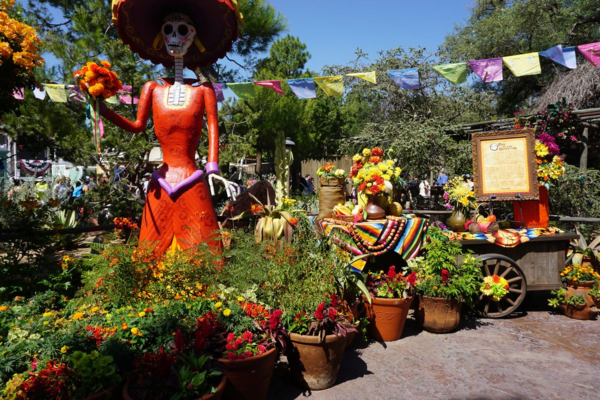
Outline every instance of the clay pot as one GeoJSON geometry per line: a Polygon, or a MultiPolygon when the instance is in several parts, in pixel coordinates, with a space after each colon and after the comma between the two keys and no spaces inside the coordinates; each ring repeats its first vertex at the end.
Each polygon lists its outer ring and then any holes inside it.
{"type": "Polygon", "coordinates": [[[425,296],[421,296],[419,300],[419,306],[417,310],[417,319],[422,325],[424,330],[435,333],[445,333],[450,332],[457,328],[460,322],[461,309],[462,303],[457,300],[453,299],[431,297],[425,296]]]}
{"type": "Polygon", "coordinates": [[[446,224],[449,229],[455,232],[465,232],[466,230],[465,225],[467,221],[466,217],[459,209],[454,209],[450,217],[446,220],[446,224]]]}
{"type": "Polygon", "coordinates": [[[563,306],[563,310],[565,315],[573,319],[584,320],[588,320],[594,317],[596,312],[591,310],[585,303],[581,305],[567,305],[563,306]]]}
{"type": "MultiPolygon", "coordinates": [[[[349,332],[346,334],[346,338],[345,349],[349,347],[353,342],[358,332],[359,331],[351,331],[353,332],[349,332]]],[[[358,330],[358,325],[354,325],[353,323],[353,327],[357,330],[358,330]]]]}
{"type": "Polygon", "coordinates": [[[385,210],[381,206],[382,203],[385,202],[385,198],[382,196],[368,195],[368,202],[364,210],[366,211],[367,215],[367,219],[381,219],[385,218],[385,210]]]}
{"type": "Polygon", "coordinates": [[[121,384],[116,385],[105,390],[99,393],[94,394],[87,397],[82,400],[102,400],[107,399],[116,398],[118,393],[122,390],[121,388],[123,387],[123,383],[119,383],[121,384]]]}
{"type": "Polygon", "coordinates": [[[595,283],[594,281],[585,281],[583,282],[571,283],[567,285],[567,296],[569,297],[573,295],[582,295],[585,297],[588,308],[589,307],[595,306],[595,302],[589,294],[589,292],[593,287],[595,283]]]}
{"type": "MultiPolygon", "coordinates": [[[[210,394],[203,396],[196,400],[221,400],[223,393],[225,390],[227,379],[225,375],[223,375],[220,383],[219,384],[215,393],[210,394]]],[[[126,383],[122,391],[122,396],[124,400],[134,400],[129,394],[130,379],[128,378],[126,383]]]]}
{"type": "Polygon", "coordinates": [[[231,361],[227,359],[219,359],[226,369],[227,384],[223,395],[223,399],[256,400],[266,399],[268,394],[270,383],[278,353],[276,348],[272,348],[265,353],[242,360],[237,360],[231,361]]]}
{"type": "Polygon", "coordinates": [[[413,300],[412,296],[405,299],[401,298],[380,298],[372,297],[372,304],[365,302],[369,324],[367,328],[368,335],[372,338],[379,341],[394,341],[400,339],[402,334],[410,306],[413,300]]]}
{"type": "Polygon", "coordinates": [[[331,335],[327,335],[321,343],[318,336],[309,336],[290,333],[290,337],[292,344],[291,350],[288,359],[293,376],[296,382],[303,388],[308,388],[312,390],[323,390],[333,386],[336,381],[347,341],[346,337],[331,335]]]}

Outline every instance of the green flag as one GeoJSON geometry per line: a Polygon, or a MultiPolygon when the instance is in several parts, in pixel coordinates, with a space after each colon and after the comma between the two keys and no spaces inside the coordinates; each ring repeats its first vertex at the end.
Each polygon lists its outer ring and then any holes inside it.
{"type": "Polygon", "coordinates": [[[449,81],[454,84],[460,84],[466,82],[467,70],[467,63],[456,63],[454,64],[450,64],[434,66],[433,68],[445,78],[449,81]]]}
{"type": "Polygon", "coordinates": [[[254,89],[255,87],[252,82],[243,82],[241,83],[227,83],[227,87],[231,89],[240,99],[249,99],[254,97],[255,93],[254,89]]]}

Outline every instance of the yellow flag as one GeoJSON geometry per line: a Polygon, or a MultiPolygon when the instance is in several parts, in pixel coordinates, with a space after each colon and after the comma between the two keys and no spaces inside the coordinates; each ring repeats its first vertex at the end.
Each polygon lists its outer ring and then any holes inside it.
{"type": "Polygon", "coordinates": [[[539,58],[539,53],[535,52],[536,53],[531,53],[512,56],[507,57],[503,57],[503,61],[505,65],[509,68],[514,75],[518,77],[532,75],[541,74],[541,68],[539,58]]]}
{"type": "Polygon", "coordinates": [[[329,96],[342,96],[344,91],[343,84],[343,77],[340,75],[336,76],[322,77],[315,77],[314,80],[325,92],[329,96]]]}
{"type": "Polygon", "coordinates": [[[45,84],[45,88],[48,95],[53,102],[67,102],[67,93],[65,85],[59,84],[45,84]]]}
{"type": "Polygon", "coordinates": [[[354,73],[346,74],[347,76],[351,76],[360,78],[373,83],[375,84],[377,83],[375,70],[370,72],[366,72],[354,73]]]}

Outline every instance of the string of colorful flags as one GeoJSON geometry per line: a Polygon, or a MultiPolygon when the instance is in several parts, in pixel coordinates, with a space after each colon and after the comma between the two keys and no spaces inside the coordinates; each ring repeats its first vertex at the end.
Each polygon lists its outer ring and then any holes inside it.
{"type": "MultiPolygon", "coordinates": [[[[596,67],[600,66],[600,42],[564,48],[560,44],[544,51],[510,56],[433,66],[433,69],[450,82],[456,85],[467,82],[468,67],[485,83],[503,81],[503,66],[507,67],[513,75],[517,77],[541,74],[540,55],[570,69],[577,69],[576,49],[591,63],[596,67]]],[[[332,76],[294,79],[285,80],[287,84],[298,99],[309,99],[316,98],[316,84],[329,96],[342,96],[344,92],[343,75],[332,76]]],[[[230,89],[241,99],[254,98],[256,85],[272,89],[282,97],[283,93],[280,80],[261,81],[233,83],[218,83],[212,84],[218,101],[224,101],[223,90],[225,86],[230,89]]],[[[86,98],[76,85],[44,84],[45,90],[35,89],[34,96],[39,99],[44,99],[47,92],[50,99],[55,102],[67,102],[68,97],[74,101],[86,102],[86,98]]],[[[420,88],[419,73],[419,68],[386,71],[387,75],[404,90],[416,90],[420,88]]],[[[131,94],[132,86],[123,86],[123,90],[116,95],[105,101],[111,104],[137,104],[139,99],[131,94]]],[[[377,84],[376,71],[348,73],[346,76],[355,77],[377,84]]],[[[23,99],[23,88],[13,93],[16,99],[23,99]]]]}

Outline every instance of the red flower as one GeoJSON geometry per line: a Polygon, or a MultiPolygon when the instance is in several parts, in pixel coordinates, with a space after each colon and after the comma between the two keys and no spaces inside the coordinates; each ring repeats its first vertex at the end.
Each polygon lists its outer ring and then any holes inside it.
{"type": "Polygon", "coordinates": [[[178,327],[177,330],[177,332],[175,338],[175,346],[177,350],[182,350],[185,346],[185,341],[183,335],[180,331],[178,327]]]}
{"type": "Polygon", "coordinates": [[[323,301],[317,308],[315,313],[315,317],[318,319],[323,319],[324,317],[323,312],[324,306],[325,308],[325,304],[323,301]]]}
{"type": "Polygon", "coordinates": [[[249,350],[245,352],[245,355],[248,357],[252,357],[253,355],[251,351],[249,350]]]}
{"type": "Polygon", "coordinates": [[[381,157],[377,156],[371,156],[369,160],[371,163],[376,164],[380,163],[381,161],[381,157]]]}
{"type": "Polygon", "coordinates": [[[371,193],[375,195],[375,194],[379,194],[381,191],[381,190],[378,185],[374,185],[370,187],[370,189],[371,193]]]}
{"type": "Polygon", "coordinates": [[[229,333],[226,339],[227,342],[231,342],[235,341],[236,337],[235,334],[231,333],[229,333]]]}
{"type": "Polygon", "coordinates": [[[413,271],[406,279],[408,283],[412,286],[414,286],[416,282],[416,272],[413,271]]]}
{"type": "Polygon", "coordinates": [[[302,311],[300,312],[295,316],[294,321],[298,321],[299,320],[306,315],[306,312],[302,311]]]}
{"type": "Polygon", "coordinates": [[[337,314],[337,311],[333,308],[329,308],[329,318],[333,320],[333,318],[334,320],[337,314]]]}
{"type": "Polygon", "coordinates": [[[231,343],[227,343],[225,347],[227,349],[225,350],[232,351],[234,350],[234,346],[231,343]]]}
{"type": "Polygon", "coordinates": [[[395,266],[391,266],[388,271],[387,275],[389,279],[393,279],[396,275],[395,268],[395,266]]]}
{"type": "Polygon", "coordinates": [[[234,345],[234,349],[237,350],[238,350],[241,345],[243,344],[243,339],[241,338],[239,338],[235,340],[234,345]]]}
{"type": "Polygon", "coordinates": [[[243,338],[247,343],[251,343],[253,338],[253,334],[251,332],[247,331],[242,334],[243,338]]]}
{"type": "Polygon", "coordinates": [[[336,307],[338,303],[338,300],[334,292],[331,296],[331,305],[332,307],[336,307]]]}
{"type": "Polygon", "coordinates": [[[449,278],[449,274],[448,270],[444,269],[443,269],[441,273],[441,277],[444,282],[447,282],[449,278]]]}
{"type": "Polygon", "coordinates": [[[248,357],[244,354],[239,354],[237,357],[238,360],[243,360],[247,358],[248,357]]]}
{"type": "Polygon", "coordinates": [[[227,355],[228,360],[234,360],[238,357],[237,356],[235,353],[229,352],[227,355]]]}

